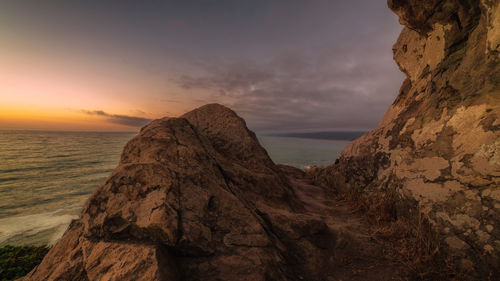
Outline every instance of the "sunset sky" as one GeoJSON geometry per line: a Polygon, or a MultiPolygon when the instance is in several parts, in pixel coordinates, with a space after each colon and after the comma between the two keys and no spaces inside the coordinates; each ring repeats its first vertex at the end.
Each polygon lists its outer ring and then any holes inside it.
{"type": "Polygon", "coordinates": [[[314,1],[292,0],[247,0],[137,1],[5,0],[0,2],[0,129],[82,130],[105,131],[133,131],[154,118],[178,115],[203,104],[217,102],[229,106],[246,119],[251,130],[262,131],[364,130],[374,128],[397,93],[404,76],[392,60],[392,45],[402,27],[387,7],[386,0],[320,0],[314,1]]]}

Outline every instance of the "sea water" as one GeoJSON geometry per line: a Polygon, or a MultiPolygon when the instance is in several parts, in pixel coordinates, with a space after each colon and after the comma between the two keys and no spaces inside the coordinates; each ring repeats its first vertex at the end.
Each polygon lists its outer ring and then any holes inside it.
{"type": "Polygon", "coordinates": [[[107,176],[118,163],[121,150],[127,140],[134,135],[130,133],[53,132],[25,131],[0,131],[0,244],[41,244],[52,243],[60,237],[71,220],[77,217],[83,204],[90,194],[107,176]]]}
{"type": "MultiPolygon", "coordinates": [[[[71,220],[77,218],[84,203],[91,193],[108,176],[118,163],[121,151],[126,142],[136,134],[132,133],[63,132],[21,131],[0,131],[0,245],[39,245],[52,244],[61,237],[71,220]]],[[[274,162],[304,168],[314,165],[326,165],[333,162],[348,142],[343,141],[271,136],[259,136],[259,140],[266,149],[274,162]]]]}
{"type": "Polygon", "coordinates": [[[344,140],[328,140],[290,137],[268,136],[259,136],[259,140],[262,146],[267,150],[269,155],[275,163],[283,164],[293,166],[302,169],[307,169],[313,166],[322,166],[332,164],[340,154],[343,149],[349,142],[344,140]]]}

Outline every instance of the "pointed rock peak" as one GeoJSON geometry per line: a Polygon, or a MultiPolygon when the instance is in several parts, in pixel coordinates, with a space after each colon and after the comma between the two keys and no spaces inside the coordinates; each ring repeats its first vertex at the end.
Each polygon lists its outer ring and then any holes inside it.
{"type": "Polygon", "coordinates": [[[273,167],[275,166],[265,150],[261,146],[255,134],[247,128],[245,121],[232,110],[220,104],[209,104],[200,107],[185,114],[181,117],[187,119],[193,126],[198,133],[209,139],[215,149],[220,153],[232,159],[236,159],[240,161],[244,161],[248,166],[260,166],[273,167]]]}
{"type": "Polygon", "coordinates": [[[210,103],[212,104],[207,104],[192,110],[189,112],[185,114],[188,114],[194,112],[226,112],[231,113],[234,115],[236,115],[236,113],[228,107],[221,104],[215,103],[210,103]]]}
{"type": "Polygon", "coordinates": [[[222,105],[213,103],[215,104],[208,104],[193,110],[181,116],[181,118],[185,118],[199,130],[213,134],[214,133],[223,133],[224,130],[230,129],[232,134],[236,133],[240,137],[247,136],[252,134],[248,129],[244,120],[237,115],[234,111],[222,105]]]}

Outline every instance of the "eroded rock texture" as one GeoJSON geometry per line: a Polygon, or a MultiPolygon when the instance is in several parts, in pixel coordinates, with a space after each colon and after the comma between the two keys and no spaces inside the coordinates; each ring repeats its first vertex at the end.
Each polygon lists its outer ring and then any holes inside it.
{"type": "Polygon", "coordinates": [[[357,280],[370,280],[375,274],[384,280],[395,274],[388,263],[380,264],[382,249],[370,240],[357,220],[337,218],[333,214],[337,211],[324,204],[325,197],[320,189],[291,179],[283,169],[300,177],[303,172],[292,168],[278,167],[273,163],[243,120],[230,110],[220,105],[211,104],[192,111],[179,118],[166,118],[153,121],[125,146],[119,165],[103,184],[97,188],[84,207],[80,218],[72,223],[60,241],[53,247],[39,266],[22,280],[286,280],[337,280],[356,273],[357,280]],[[360,265],[355,273],[341,263],[347,257],[360,265]],[[359,277],[364,267],[365,278],[359,277]]]}
{"type": "MultiPolygon", "coordinates": [[[[399,17],[405,26],[393,48],[395,61],[407,76],[396,99],[377,128],[350,144],[343,152],[336,164],[311,171],[317,182],[345,191],[354,188],[361,188],[368,192],[372,190],[397,190],[404,202],[408,202],[421,212],[426,214],[441,234],[443,245],[459,262],[465,268],[476,270],[481,278],[498,277],[500,248],[500,26],[500,2],[489,0],[389,0],[389,6],[399,17]]],[[[400,214],[409,213],[405,207],[400,209],[400,214]]]]}

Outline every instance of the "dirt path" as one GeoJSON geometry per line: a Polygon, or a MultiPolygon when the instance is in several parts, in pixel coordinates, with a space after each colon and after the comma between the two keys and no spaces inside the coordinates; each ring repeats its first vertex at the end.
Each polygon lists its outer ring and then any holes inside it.
{"type": "Polygon", "coordinates": [[[320,187],[314,185],[306,179],[299,179],[290,177],[290,181],[299,199],[304,202],[306,210],[309,214],[315,214],[321,217],[336,236],[336,244],[334,253],[335,257],[335,262],[332,266],[331,275],[325,280],[340,280],[344,281],[357,280],[400,280],[397,274],[398,264],[394,261],[388,260],[384,258],[384,248],[371,238],[368,224],[360,215],[353,211],[351,206],[347,203],[336,199],[329,195],[320,187]]]}

